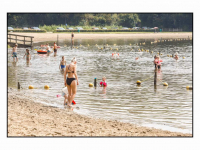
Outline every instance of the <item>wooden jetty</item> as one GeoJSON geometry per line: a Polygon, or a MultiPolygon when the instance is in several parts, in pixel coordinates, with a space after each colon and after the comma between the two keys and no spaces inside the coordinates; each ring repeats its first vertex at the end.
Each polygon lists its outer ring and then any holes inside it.
{"type": "Polygon", "coordinates": [[[16,44],[18,44],[18,47],[22,47],[26,48],[27,47],[31,47],[32,50],[33,48],[33,38],[35,37],[31,36],[28,36],[13,34],[8,33],[7,36],[7,44],[8,44],[12,47],[16,44]]]}

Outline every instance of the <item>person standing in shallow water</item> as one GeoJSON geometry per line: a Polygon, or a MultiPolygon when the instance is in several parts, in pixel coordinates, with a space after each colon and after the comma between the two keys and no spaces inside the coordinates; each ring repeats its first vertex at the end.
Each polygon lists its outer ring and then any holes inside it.
{"type": "Polygon", "coordinates": [[[57,53],[57,45],[55,41],[54,43],[54,53],[55,57],[57,53]]]}
{"type": "Polygon", "coordinates": [[[64,85],[67,86],[68,92],[68,100],[67,105],[70,109],[71,107],[72,101],[74,100],[76,93],[77,89],[77,85],[79,85],[78,78],[76,71],[76,66],[77,68],[76,64],[77,62],[75,57],[70,61],[72,62],[68,65],[66,65],[66,68],[64,72],[64,85]],[[66,75],[68,75],[67,78],[66,80],[66,75]]]}
{"type": "Polygon", "coordinates": [[[74,38],[74,33],[72,32],[71,37],[72,41],[74,38]]]}
{"type": "Polygon", "coordinates": [[[12,55],[13,59],[13,62],[15,62],[15,56],[16,58],[16,63],[18,61],[17,54],[17,46],[19,45],[15,44],[15,47],[13,47],[12,55]]]}

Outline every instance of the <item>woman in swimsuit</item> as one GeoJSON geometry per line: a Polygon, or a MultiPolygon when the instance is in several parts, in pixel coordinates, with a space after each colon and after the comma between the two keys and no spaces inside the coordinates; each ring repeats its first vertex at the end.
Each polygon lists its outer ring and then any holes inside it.
{"type": "Polygon", "coordinates": [[[79,85],[78,78],[76,71],[76,59],[75,57],[71,60],[71,64],[67,65],[64,73],[64,85],[67,86],[68,90],[68,100],[67,104],[70,108],[71,107],[72,101],[72,99],[73,101],[76,94],[77,89],[77,85],[79,85]],[[66,80],[66,76],[68,74],[67,78],[66,80]]]}
{"type": "Polygon", "coordinates": [[[26,59],[28,63],[31,59],[31,57],[30,53],[28,49],[26,49],[26,52],[24,56],[23,55],[23,59],[26,55],[26,59]]]}

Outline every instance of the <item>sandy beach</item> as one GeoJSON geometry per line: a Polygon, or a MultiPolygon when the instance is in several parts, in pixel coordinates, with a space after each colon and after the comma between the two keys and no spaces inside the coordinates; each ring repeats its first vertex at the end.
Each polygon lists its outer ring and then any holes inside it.
{"type": "Polygon", "coordinates": [[[18,92],[16,89],[8,88],[8,137],[17,136],[69,136],[113,136],[122,136],[126,137],[133,136],[172,136],[176,137],[183,136],[192,137],[192,134],[186,134],[180,133],[161,130],[159,129],[143,127],[127,123],[123,123],[118,121],[105,120],[101,119],[96,119],[84,116],[68,110],[55,107],[48,106],[40,103],[34,102],[34,98],[30,97],[26,95],[22,92],[18,92]]]}
{"type": "MultiPolygon", "coordinates": [[[[134,39],[153,39],[151,38],[157,39],[161,39],[159,38],[165,39],[184,38],[188,38],[188,35],[191,39],[192,37],[192,32],[177,32],[171,33],[172,32],[168,33],[115,33],[111,34],[105,33],[74,33],[75,35],[74,39],[108,39],[112,38],[117,39],[123,38],[134,39]]],[[[39,42],[48,41],[57,41],[57,35],[59,35],[59,40],[71,40],[71,33],[18,33],[13,32],[13,34],[29,36],[34,36],[33,42],[34,41],[35,43],[39,42]]]]}

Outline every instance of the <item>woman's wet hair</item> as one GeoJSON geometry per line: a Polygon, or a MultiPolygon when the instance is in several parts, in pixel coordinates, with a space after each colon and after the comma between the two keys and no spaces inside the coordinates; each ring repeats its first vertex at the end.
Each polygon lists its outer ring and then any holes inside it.
{"type": "Polygon", "coordinates": [[[72,62],[76,62],[76,57],[73,57],[71,61],[72,62]]]}

